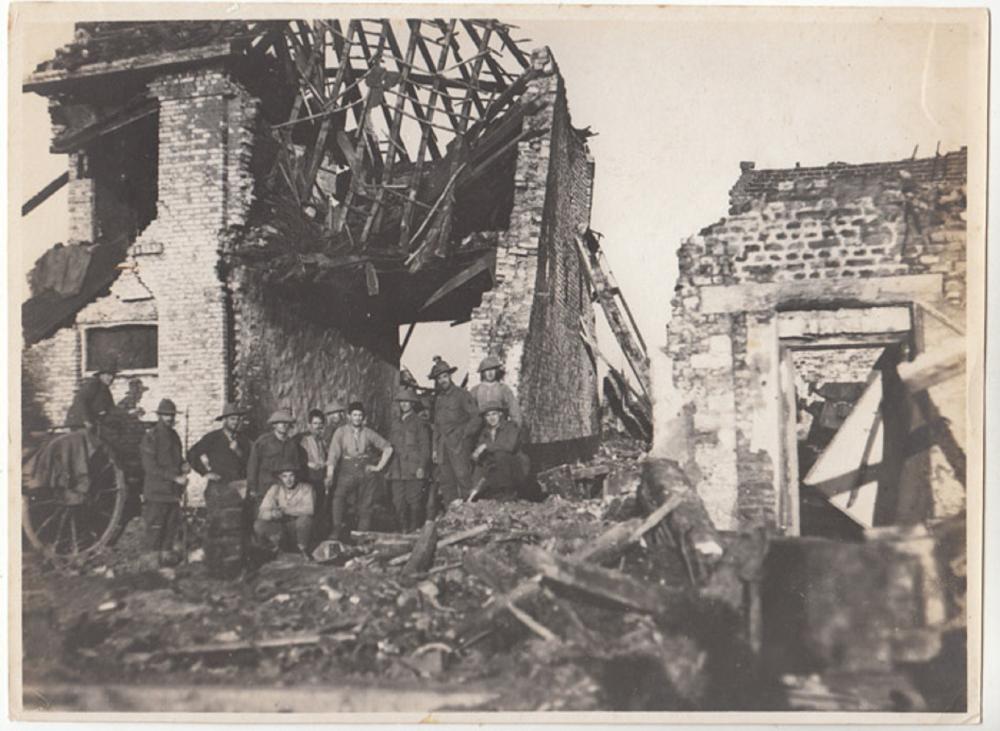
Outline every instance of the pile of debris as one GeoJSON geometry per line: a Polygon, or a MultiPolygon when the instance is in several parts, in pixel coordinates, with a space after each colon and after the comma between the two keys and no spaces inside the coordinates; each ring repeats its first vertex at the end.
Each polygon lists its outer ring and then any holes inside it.
{"type": "MultiPolygon", "coordinates": [[[[311,561],[289,556],[264,563],[233,582],[212,579],[198,559],[171,571],[148,569],[130,557],[142,528],[134,520],[104,564],[41,572],[36,562],[26,561],[24,621],[26,704],[34,691],[51,698],[58,688],[113,687],[117,697],[141,698],[136,689],[193,688],[278,687],[290,689],[365,688],[376,696],[355,696],[350,710],[380,710],[377,691],[415,693],[412,710],[759,710],[806,709],[916,710],[931,708],[917,674],[901,672],[941,661],[939,633],[912,623],[886,624],[901,611],[953,621],[962,609],[932,605],[927,547],[938,546],[923,534],[848,545],[817,539],[770,539],[764,534],[723,535],[715,531],[695,493],[674,463],[650,460],[638,471],[634,489],[611,496],[635,507],[613,510],[604,497],[568,498],[554,493],[541,502],[459,502],[416,534],[358,533],[353,544],[321,543],[311,561]],[[892,598],[883,611],[866,613],[847,587],[863,563],[892,598]],[[858,637],[830,636],[833,625],[849,615],[858,637]],[[804,570],[827,572],[815,590],[801,582],[804,570]],[[851,684],[843,671],[845,657],[867,682],[851,684]],[[865,657],[863,646],[889,647],[887,659],[865,657]],[[793,653],[794,645],[808,646],[809,656],[793,653]],[[839,595],[851,606],[833,606],[839,595]]],[[[625,444],[606,448],[595,462],[608,466],[607,476],[626,471],[625,444]]],[[[300,706],[289,694],[287,709],[337,711],[345,707],[300,706]]]]}
{"type": "Polygon", "coordinates": [[[320,544],[313,562],[287,556],[264,564],[237,582],[210,579],[201,560],[158,572],[134,560],[141,525],[132,520],[116,548],[102,563],[42,572],[30,561],[25,565],[25,680],[31,686],[59,683],[173,685],[280,683],[287,686],[327,683],[438,685],[487,683],[493,690],[481,707],[498,709],[703,708],[716,669],[708,660],[718,642],[733,643],[737,621],[693,636],[678,626],[718,621],[719,613],[705,612],[675,551],[649,541],[649,531],[677,506],[676,500],[647,517],[607,516],[602,499],[571,501],[555,495],[540,503],[459,503],[418,534],[360,533],[354,545],[320,544]]]}

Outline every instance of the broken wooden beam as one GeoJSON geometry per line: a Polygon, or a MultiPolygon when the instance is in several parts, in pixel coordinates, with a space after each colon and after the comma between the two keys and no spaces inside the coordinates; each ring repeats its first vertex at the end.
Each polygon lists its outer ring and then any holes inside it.
{"type": "Polygon", "coordinates": [[[911,393],[924,391],[942,382],[964,374],[966,363],[966,344],[964,338],[957,338],[943,347],[937,348],[921,354],[911,361],[900,363],[897,367],[898,375],[911,393]]]}
{"type": "Polygon", "coordinates": [[[69,179],[69,172],[64,172],[49,183],[22,205],[21,212],[22,217],[28,215],[29,213],[68,183],[69,179]]]}
{"type": "Polygon", "coordinates": [[[403,570],[404,575],[412,575],[428,571],[432,567],[437,546],[437,524],[435,520],[427,520],[413,549],[410,553],[403,570]]]}
{"type": "MultiPolygon", "coordinates": [[[[674,505],[668,498],[644,519],[635,519],[617,524],[603,533],[588,546],[571,554],[570,559],[579,562],[591,562],[601,564],[609,564],[618,560],[628,548],[638,542],[645,535],[658,527],[681,502],[679,499],[674,505]]],[[[513,589],[502,596],[498,597],[479,614],[466,624],[460,634],[466,637],[471,630],[480,630],[506,608],[507,602],[518,603],[534,596],[541,590],[541,575],[539,574],[521,582],[513,589]]]]}
{"type": "Polygon", "coordinates": [[[544,640],[552,642],[559,642],[560,640],[558,636],[513,603],[508,601],[505,606],[511,614],[529,629],[544,640]]]}
{"type": "Polygon", "coordinates": [[[188,645],[177,648],[173,648],[163,651],[166,655],[171,656],[226,653],[253,650],[283,648],[320,643],[321,637],[318,633],[297,633],[297,634],[251,640],[220,642],[188,645]]]}
{"type": "Polygon", "coordinates": [[[683,593],[654,583],[638,580],[619,571],[605,568],[586,562],[574,561],[559,557],[536,546],[522,546],[520,557],[547,580],[626,607],[633,610],[650,614],[661,614],[671,607],[683,593]]]}
{"type": "MultiPolygon", "coordinates": [[[[490,526],[485,524],[468,530],[455,533],[446,536],[437,542],[437,547],[440,548],[455,544],[482,535],[490,530],[490,526]]],[[[401,565],[406,563],[410,557],[410,552],[395,557],[389,561],[389,565],[401,565]]]]}
{"type": "Polygon", "coordinates": [[[680,501],[666,519],[652,530],[651,534],[657,542],[679,546],[686,561],[690,563],[694,583],[701,584],[706,580],[723,553],[723,542],[703,503],[679,466],[671,460],[654,458],[644,461],[642,476],[637,496],[644,509],[652,511],[676,498],[680,501]]]}

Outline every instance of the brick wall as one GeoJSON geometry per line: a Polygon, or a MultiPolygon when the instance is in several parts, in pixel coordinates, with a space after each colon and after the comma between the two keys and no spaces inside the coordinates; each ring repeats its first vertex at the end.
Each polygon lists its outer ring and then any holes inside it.
{"type": "MultiPolygon", "coordinates": [[[[741,176],[731,191],[729,215],[684,242],[678,250],[679,272],[665,351],[672,361],[670,392],[681,403],[657,410],[656,427],[674,432],[656,439],[689,472],[718,527],[728,529],[759,525],[783,530],[777,509],[782,482],[782,445],[774,437],[779,431],[780,378],[777,370],[779,331],[789,326],[780,322],[776,306],[786,288],[800,302],[851,280],[893,281],[900,275],[938,274],[942,283],[931,304],[961,317],[965,303],[965,149],[936,158],[885,163],[757,171],[751,163],[743,163],[741,176]],[[746,284],[776,285],[772,304],[703,311],[706,288],[713,289],[713,302],[746,284]]],[[[796,354],[796,364],[815,379],[825,364],[827,378],[851,380],[871,366],[871,353],[862,348],[829,358],[824,365],[815,355],[796,354]]],[[[833,325],[827,310],[815,310],[801,327],[838,332],[870,332],[883,315],[842,313],[833,325]]]]}
{"type": "MultiPolygon", "coordinates": [[[[151,412],[160,397],[173,397],[182,412],[189,412],[189,432],[194,436],[215,426],[214,418],[232,390],[228,379],[229,325],[225,290],[218,274],[220,230],[244,220],[254,191],[250,164],[257,103],[219,69],[210,68],[160,77],[149,83],[149,92],[160,101],[157,217],[130,246],[128,262],[133,271],[117,279],[109,294],[82,309],[73,325],[26,350],[24,357],[27,375],[38,390],[47,416],[55,423],[62,423],[81,373],[80,337],[86,325],[155,321],[158,325],[158,368],[139,374],[150,389],[143,397],[142,407],[151,412]]],[[[71,156],[70,216],[73,235],[86,240],[95,234],[93,188],[87,180],[74,180],[77,161],[71,156]]],[[[115,383],[116,399],[124,394],[129,372],[115,383]]]]}
{"type": "Polygon", "coordinates": [[[503,233],[497,250],[496,283],[472,315],[470,369],[474,372],[483,356],[493,352],[505,363],[506,381],[518,391],[533,445],[586,440],[598,434],[598,394],[595,370],[579,335],[581,317],[592,338],[596,323],[573,240],[579,225],[588,226],[594,168],[586,144],[572,131],[563,82],[547,48],[533,53],[532,64],[544,74],[532,81],[521,102],[537,110],[525,117],[525,129],[544,133],[519,144],[515,180],[515,195],[509,230],[503,233]]]}
{"type": "Polygon", "coordinates": [[[350,340],[344,333],[344,328],[316,303],[260,286],[245,267],[237,267],[229,273],[229,285],[233,306],[234,338],[233,371],[236,395],[249,410],[250,431],[257,434],[265,428],[267,416],[278,407],[289,408],[301,427],[305,428],[308,411],[314,408],[325,409],[335,398],[345,405],[352,400],[359,400],[366,404],[372,426],[384,434],[398,378],[399,350],[397,326],[357,323],[350,340]]]}

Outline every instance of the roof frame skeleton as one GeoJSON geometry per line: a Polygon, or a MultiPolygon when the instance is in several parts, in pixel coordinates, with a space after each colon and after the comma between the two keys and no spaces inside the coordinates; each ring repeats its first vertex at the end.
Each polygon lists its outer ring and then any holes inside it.
{"type": "Polygon", "coordinates": [[[306,206],[321,192],[317,181],[320,169],[337,173],[324,164],[331,153],[342,152],[350,172],[350,185],[327,222],[334,233],[346,230],[352,244],[360,250],[367,248],[383,225],[390,199],[402,204],[398,248],[405,255],[415,244],[411,231],[425,229],[436,206],[418,198],[422,176],[428,165],[444,158],[443,145],[455,138],[469,139],[484,134],[489,124],[519,98],[531,76],[530,59],[510,36],[510,26],[489,19],[411,19],[404,21],[366,18],[349,20],[345,29],[339,20],[284,21],[259,25],[262,36],[250,44],[250,53],[272,53],[298,88],[287,119],[271,125],[279,145],[271,180],[288,184],[298,204],[306,206]],[[397,180],[399,167],[407,164],[407,175],[397,180]]]}

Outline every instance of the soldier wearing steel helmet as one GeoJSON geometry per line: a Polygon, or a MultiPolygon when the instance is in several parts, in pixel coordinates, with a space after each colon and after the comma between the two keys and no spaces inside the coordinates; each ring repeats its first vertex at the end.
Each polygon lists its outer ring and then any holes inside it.
{"type": "Polygon", "coordinates": [[[470,392],[476,399],[477,405],[481,410],[487,403],[499,403],[504,407],[508,419],[518,425],[521,425],[521,415],[517,397],[513,389],[502,381],[503,364],[499,358],[493,355],[489,355],[481,361],[478,370],[481,382],[473,387],[470,392]]]}
{"type": "Polygon", "coordinates": [[[393,447],[393,454],[387,474],[399,528],[404,532],[414,531],[422,525],[427,501],[425,490],[431,467],[431,430],[426,421],[420,418],[414,407],[421,401],[413,388],[401,385],[397,392],[398,412],[393,416],[389,431],[389,440],[393,447]]]}

